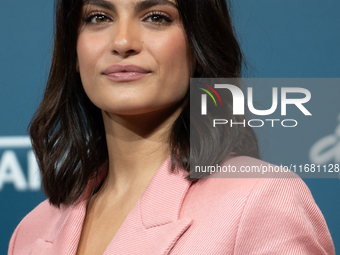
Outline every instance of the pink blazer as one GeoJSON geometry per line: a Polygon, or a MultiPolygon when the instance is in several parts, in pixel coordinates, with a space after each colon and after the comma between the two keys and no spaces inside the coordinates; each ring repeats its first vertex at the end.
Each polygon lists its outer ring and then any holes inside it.
{"type": "MultiPolygon", "coordinates": [[[[145,192],[132,210],[107,248],[104,254],[143,255],[161,255],[165,254],[178,255],[221,255],[232,254],[237,255],[260,254],[313,254],[317,255],[328,254],[335,254],[334,248],[330,234],[323,216],[315,203],[309,190],[302,180],[298,178],[285,179],[281,178],[260,179],[250,178],[214,178],[202,179],[197,182],[191,183],[183,178],[183,172],[176,174],[170,173],[170,159],[168,158],[162,165],[153,178],[145,192]]],[[[80,237],[89,193],[94,181],[90,181],[87,188],[79,202],[71,206],[58,209],[49,205],[48,201],[44,201],[25,217],[18,226],[12,236],[9,247],[8,254],[23,255],[75,255],[80,237]]],[[[240,165],[245,163],[249,165],[261,165],[262,161],[246,157],[239,157],[228,160],[228,164],[240,165]]]]}

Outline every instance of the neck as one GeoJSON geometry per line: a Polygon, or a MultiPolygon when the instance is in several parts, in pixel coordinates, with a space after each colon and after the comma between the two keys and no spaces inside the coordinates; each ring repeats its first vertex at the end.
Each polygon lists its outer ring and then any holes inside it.
{"type": "Polygon", "coordinates": [[[145,188],[148,184],[160,166],[170,154],[169,137],[172,125],[180,113],[181,109],[177,108],[168,110],[160,111],[139,115],[129,115],[127,116],[110,114],[106,112],[102,112],[105,127],[109,159],[109,165],[108,174],[105,183],[105,190],[110,190],[116,193],[124,193],[136,188],[145,188]]]}

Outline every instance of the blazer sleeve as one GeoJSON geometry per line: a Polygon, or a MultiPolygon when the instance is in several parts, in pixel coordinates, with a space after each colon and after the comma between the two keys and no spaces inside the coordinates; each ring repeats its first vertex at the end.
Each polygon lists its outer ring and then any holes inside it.
{"type": "Polygon", "coordinates": [[[272,179],[259,179],[249,195],[240,220],[235,242],[234,255],[255,254],[311,254],[315,255],[330,254],[335,254],[334,246],[325,220],[320,210],[316,204],[306,184],[299,178],[276,178],[272,179]]]}

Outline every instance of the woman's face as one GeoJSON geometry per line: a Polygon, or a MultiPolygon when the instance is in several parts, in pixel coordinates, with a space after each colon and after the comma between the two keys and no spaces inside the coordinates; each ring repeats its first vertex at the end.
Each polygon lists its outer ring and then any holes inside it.
{"type": "Polygon", "coordinates": [[[127,115],[141,114],[168,108],[175,105],[183,99],[188,89],[189,79],[193,72],[193,63],[185,32],[177,9],[175,0],[84,0],[83,19],[79,32],[77,44],[77,52],[80,76],[86,93],[92,102],[101,109],[109,113],[127,115]]]}

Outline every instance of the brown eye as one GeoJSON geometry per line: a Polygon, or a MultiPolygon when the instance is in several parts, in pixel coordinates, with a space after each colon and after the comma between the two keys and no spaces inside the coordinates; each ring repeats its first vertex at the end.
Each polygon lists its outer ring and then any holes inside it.
{"type": "Polygon", "coordinates": [[[174,20],[171,17],[164,13],[151,13],[143,20],[146,22],[148,22],[155,25],[169,25],[174,20]]]}
{"type": "Polygon", "coordinates": [[[150,17],[151,21],[155,23],[163,23],[165,20],[163,16],[159,15],[154,15],[150,17]]]}
{"type": "Polygon", "coordinates": [[[90,13],[85,19],[84,17],[84,22],[87,24],[91,25],[92,24],[97,24],[106,23],[112,21],[107,15],[100,13],[90,13]]]}
{"type": "Polygon", "coordinates": [[[96,15],[92,17],[91,22],[94,23],[102,23],[107,22],[109,21],[108,17],[107,17],[103,15],[96,15]]]}

